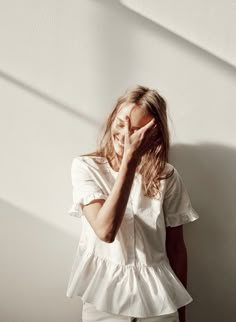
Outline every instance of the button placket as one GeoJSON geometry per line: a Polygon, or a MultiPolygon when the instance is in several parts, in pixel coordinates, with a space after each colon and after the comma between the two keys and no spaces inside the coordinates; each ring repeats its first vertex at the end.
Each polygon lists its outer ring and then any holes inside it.
{"type": "Polygon", "coordinates": [[[130,199],[130,203],[132,211],[132,214],[130,220],[130,228],[129,233],[130,233],[129,237],[130,245],[130,249],[129,258],[131,263],[134,263],[135,261],[135,237],[134,216],[133,205],[132,196],[130,199]]]}
{"type": "Polygon", "coordinates": [[[129,214],[130,212],[129,221],[129,232],[128,241],[129,245],[128,260],[130,264],[134,264],[136,260],[136,242],[135,223],[135,206],[133,200],[135,199],[135,195],[137,192],[137,182],[138,178],[136,174],[133,182],[133,186],[131,190],[129,199],[128,204],[129,214]]]}

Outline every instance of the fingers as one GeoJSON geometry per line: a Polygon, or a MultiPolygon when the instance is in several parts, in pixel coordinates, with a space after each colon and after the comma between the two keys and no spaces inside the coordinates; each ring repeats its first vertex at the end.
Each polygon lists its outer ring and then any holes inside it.
{"type": "Polygon", "coordinates": [[[153,128],[155,127],[155,129],[157,125],[155,124],[155,120],[154,118],[150,121],[138,131],[143,132],[143,135],[148,129],[153,128]]]}
{"type": "MultiPolygon", "coordinates": [[[[151,145],[155,144],[158,136],[158,132],[157,125],[155,122],[155,120],[152,120],[144,126],[147,127],[141,132],[142,138],[143,136],[144,141],[143,141],[145,145],[151,145]]],[[[141,130],[143,129],[142,127],[141,130]]]]}
{"type": "Polygon", "coordinates": [[[131,127],[130,122],[130,117],[128,116],[125,117],[126,126],[128,130],[129,132],[130,130],[130,125],[131,127]]]}
{"type": "Polygon", "coordinates": [[[128,141],[126,140],[128,140],[130,132],[131,124],[130,125],[130,120],[129,116],[126,116],[125,119],[125,138],[127,143],[128,141]]]}

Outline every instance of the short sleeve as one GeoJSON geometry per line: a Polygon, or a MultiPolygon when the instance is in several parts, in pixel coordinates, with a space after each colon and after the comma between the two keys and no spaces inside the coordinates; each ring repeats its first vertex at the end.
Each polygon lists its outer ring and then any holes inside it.
{"type": "Polygon", "coordinates": [[[103,190],[99,184],[98,180],[95,179],[87,164],[80,158],[82,157],[78,157],[73,159],[71,167],[71,172],[73,203],[72,207],[69,209],[68,213],[73,216],[80,218],[83,214],[82,210],[81,205],[85,205],[90,203],[92,201],[98,199],[107,199],[107,194],[103,190]]]}
{"type": "Polygon", "coordinates": [[[174,171],[172,176],[166,179],[166,186],[164,198],[163,203],[163,209],[165,218],[166,226],[174,227],[191,222],[199,218],[199,216],[193,208],[190,200],[189,195],[181,177],[177,170],[173,167],[174,171]]]}

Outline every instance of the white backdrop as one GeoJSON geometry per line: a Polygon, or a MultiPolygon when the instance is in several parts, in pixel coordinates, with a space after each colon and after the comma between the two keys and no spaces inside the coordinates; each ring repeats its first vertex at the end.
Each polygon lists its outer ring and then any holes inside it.
{"type": "MultiPolygon", "coordinates": [[[[236,97],[235,90],[236,71],[233,66],[125,7],[117,0],[20,0],[0,0],[0,93],[1,106],[0,131],[1,156],[0,161],[0,192],[1,202],[0,247],[2,263],[0,267],[0,322],[51,322],[80,321],[81,305],[79,298],[72,300],[65,297],[69,275],[80,232],[79,218],[70,217],[67,213],[72,201],[70,170],[72,158],[78,155],[93,150],[102,123],[118,97],[128,87],[139,83],[157,89],[168,102],[172,140],[171,161],[179,170],[188,188],[194,207],[200,215],[198,222],[186,225],[185,232],[189,261],[189,291],[195,301],[188,306],[188,322],[234,321],[235,277],[236,262],[233,250],[236,240],[234,229],[236,220],[234,214],[235,199],[234,194],[236,149],[235,110],[236,97]]],[[[221,23],[227,20],[227,16],[220,16],[221,23]]]]}

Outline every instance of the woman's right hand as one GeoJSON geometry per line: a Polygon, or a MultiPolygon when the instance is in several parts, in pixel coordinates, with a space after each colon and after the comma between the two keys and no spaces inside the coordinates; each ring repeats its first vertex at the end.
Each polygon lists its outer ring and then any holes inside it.
{"type": "Polygon", "coordinates": [[[123,159],[134,160],[138,160],[150,149],[153,144],[153,135],[156,130],[156,126],[154,118],[150,120],[147,124],[132,133],[131,134],[130,117],[126,115],[125,124],[125,133],[124,148],[123,159]]]}

